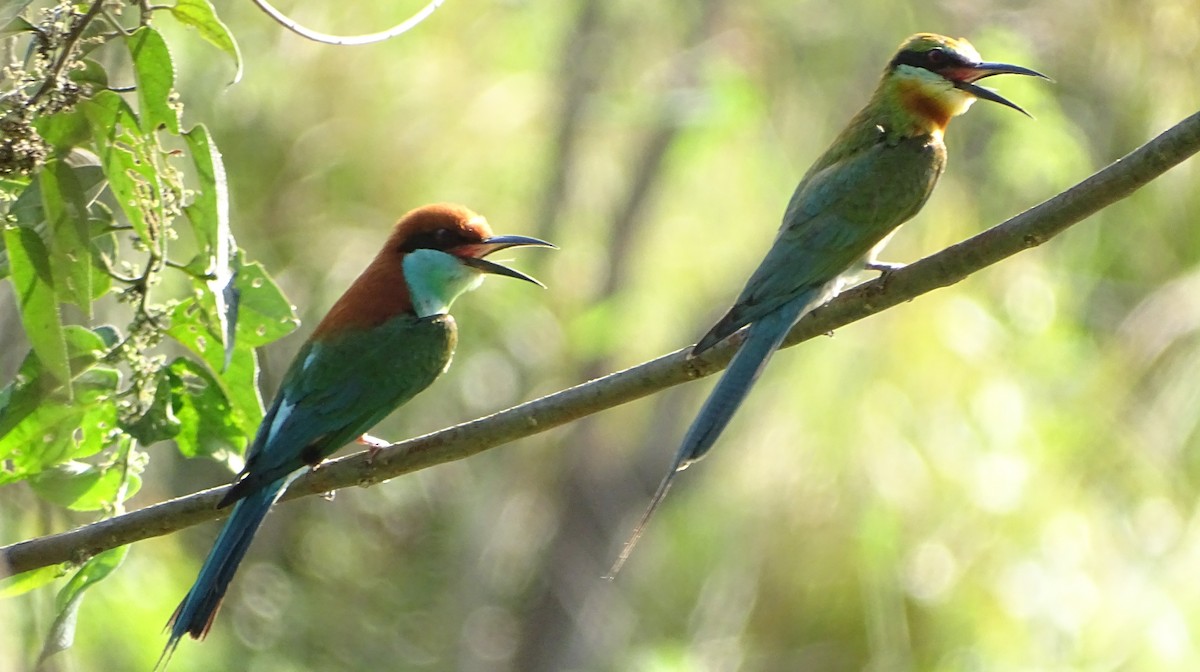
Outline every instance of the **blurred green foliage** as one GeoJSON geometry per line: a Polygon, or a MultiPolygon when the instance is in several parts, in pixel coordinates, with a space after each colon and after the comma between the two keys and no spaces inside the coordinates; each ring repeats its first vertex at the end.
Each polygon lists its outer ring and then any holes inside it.
{"type": "MultiPolygon", "coordinates": [[[[490,453],[324,501],[293,502],[271,514],[207,642],[181,646],[172,670],[992,670],[1191,669],[1200,664],[1200,542],[1195,493],[1200,492],[1200,227],[1195,160],[1055,240],[952,287],[779,355],[711,458],[687,471],[616,582],[600,581],[711,383],[699,382],[490,453]]],[[[292,36],[245,2],[219,8],[246,62],[240,84],[228,57],[164,15],[153,20],[170,49],[187,125],[202,121],[225,158],[233,234],[301,309],[300,334],[261,349],[263,393],[271,392],[301,338],[361,269],[396,216],[427,201],[459,201],[485,214],[497,228],[546,237],[562,247],[533,272],[551,287],[542,296],[499,286],[460,302],[461,345],[452,372],[375,432],[395,440],[474,417],[692,343],[728,305],[769,244],[796,179],[867,96],[895,44],[918,29],[967,36],[986,58],[1032,66],[1057,82],[995,81],[1037,121],[982,102],[950,128],[948,171],[925,210],[896,237],[884,258],[909,262],[1048,198],[1197,109],[1200,4],[1193,0],[981,4],[760,2],[639,3],[631,1],[501,2],[448,2],[415,31],[381,45],[339,49],[292,36]]],[[[75,647],[58,657],[77,670],[149,669],[163,644],[162,626],[195,574],[216,530],[212,525],[138,544],[79,608],[75,647]]],[[[27,669],[61,612],[48,589],[0,601],[0,671],[27,669]]],[[[232,474],[220,463],[151,449],[134,507],[228,481],[232,474]]],[[[56,488],[0,488],[0,536],[8,543],[91,520],[54,506],[56,488]]],[[[294,19],[327,32],[376,31],[423,3],[288,4],[294,19]]],[[[192,354],[150,381],[166,390],[211,390],[221,357],[174,335],[192,354]]],[[[0,297],[0,382],[14,378],[27,350],[12,293],[0,297]]],[[[252,415],[217,427],[183,429],[225,398],[198,395],[175,411],[179,437],[249,428],[252,415]]],[[[114,86],[130,83],[138,71],[117,52],[98,59],[114,86]]],[[[89,324],[117,323],[127,306],[99,301],[89,324]]],[[[199,175],[196,143],[177,142],[187,180],[199,175]]],[[[266,321],[237,331],[256,347],[277,336],[266,321]]],[[[202,285],[193,312],[213,315],[202,285]]],[[[186,298],[194,285],[185,278],[169,288],[186,298]]],[[[45,355],[60,371],[73,354],[45,355]]],[[[228,394],[255,393],[242,380],[228,394]]]]}

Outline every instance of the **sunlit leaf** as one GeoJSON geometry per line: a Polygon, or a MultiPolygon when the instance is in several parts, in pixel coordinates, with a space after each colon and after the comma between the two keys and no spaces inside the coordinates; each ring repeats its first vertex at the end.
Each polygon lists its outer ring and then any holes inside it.
{"type": "Polygon", "coordinates": [[[69,75],[71,80],[83,84],[89,84],[100,89],[108,88],[108,79],[107,72],[103,66],[95,60],[89,59],[83,59],[79,61],[85,67],[72,69],[69,75]]]}
{"type": "Polygon", "coordinates": [[[240,304],[238,328],[238,347],[254,348],[274,341],[292,332],[300,324],[295,311],[273,279],[268,276],[259,262],[241,265],[235,282],[240,296],[240,304]]]}
{"type": "Polygon", "coordinates": [[[62,609],[80,593],[110,575],[124,560],[130,547],[126,545],[108,550],[94,556],[84,564],[60,591],[56,598],[56,607],[62,609]]]}
{"type": "Polygon", "coordinates": [[[230,416],[245,436],[254,432],[263,415],[262,403],[257,384],[257,358],[253,349],[239,344],[228,364],[222,368],[225,362],[224,352],[219,339],[209,327],[210,322],[205,315],[205,310],[195,297],[179,303],[172,312],[168,335],[201,358],[212,372],[220,372],[213,377],[230,406],[230,416]]]}
{"type": "MultiPolygon", "coordinates": [[[[48,235],[48,226],[42,201],[42,192],[40,180],[29,181],[0,180],[0,187],[7,193],[16,194],[16,198],[8,208],[8,214],[20,226],[33,229],[46,243],[48,235]]],[[[96,155],[79,147],[72,147],[61,160],[71,167],[82,191],[90,214],[95,215],[100,208],[107,212],[107,207],[95,200],[108,184],[96,155]]],[[[0,237],[0,280],[9,275],[10,267],[6,246],[0,237]]],[[[93,297],[104,293],[95,287],[98,278],[93,274],[93,297]]],[[[0,206],[5,204],[0,200],[0,206]]]]}
{"type": "Polygon", "coordinates": [[[180,423],[180,430],[174,438],[180,452],[186,456],[211,455],[223,450],[240,452],[246,444],[248,437],[216,379],[203,365],[187,358],[178,358],[167,368],[171,380],[174,403],[174,412],[180,423]]]}
{"type": "Polygon", "coordinates": [[[222,157],[204,125],[198,125],[184,135],[192,155],[200,183],[195,199],[185,210],[200,248],[198,261],[203,273],[212,277],[207,283],[215,304],[215,313],[224,350],[223,368],[227,367],[234,350],[239,300],[235,281],[236,243],[230,231],[228,189],[222,157]]]}
{"type": "Polygon", "coordinates": [[[52,655],[67,649],[72,645],[78,612],[85,591],[112,573],[124,560],[128,552],[129,546],[122,546],[101,553],[87,561],[59,592],[56,598],[56,606],[58,613],[51,627],[39,658],[39,665],[52,655]]]}
{"type": "Polygon", "coordinates": [[[12,415],[11,429],[0,437],[0,455],[6,456],[8,471],[0,474],[0,482],[19,480],[38,474],[45,468],[72,458],[85,457],[102,449],[105,435],[116,424],[115,392],[121,375],[116,370],[103,367],[92,367],[78,376],[72,386],[75,397],[70,401],[63,399],[60,391],[43,397],[41,403],[29,409],[26,403],[18,410],[14,401],[3,418],[7,426],[12,415]]]}
{"type": "Polygon", "coordinates": [[[37,178],[42,190],[43,209],[49,225],[50,261],[56,292],[61,301],[75,303],[90,319],[92,292],[92,265],[89,261],[90,243],[87,209],[84,193],[72,169],[60,160],[47,161],[37,178]]]}
{"type": "MultiPolygon", "coordinates": [[[[83,417],[79,419],[77,431],[72,433],[73,443],[68,457],[77,459],[92,456],[111,446],[118,424],[118,413],[114,398],[107,394],[101,396],[98,400],[88,404],[83,417]]],[[[111,376],[114,381],[120,376],[116,371],[109,369],[94,369],[83,377],[99,372],[99,376],[111,376]]]]}
{"type": "Polygon", "coordinates": [[[35,127],[40,135],[59,153],[64,153],[74,146],[82,144],[90,138],[90,127],[84,114],[77,109],[73,109],[38,118],[35,123],[35,127]]]}
{"type": "Polygon", "coordinates": [[[133,149],[143,144],[142,138],[133,134],[139,131],[137,117],[121,97],[110,91],[102,91],[91,99],[81,102],[80,107],[88,118],[104,172],[107,177],[115,199],[138,236],[147,241],[151,239],[147,217],[143,207],[159,190],[158,177],[153,166],[135,156],[133,149]]]}
{"type": "Polygon", "coordinates": [[[232,34],[224,23],[219,19],[212,4],[206,0],[179,0],[170,10],[177,20],[197,29],[202,37],[226,53],[233,59],[236,71],[232,83],[237,83],[242,75],[243,65],[240,50],[232,34]]]}
{"type": "Polygon", "coordinates": [[[43,567],[0,579],[0,599],[15,597],[41,587],[50,583],[67,573],[61,564],[43,567]]]}
{"type": "Polygon", "coordinates": [[[118,499],[129,499],[140,487],[141,480],[138,474],[123,474],[122,469],[116,466],[100,467],[76,461],[69,461],[50,468],[28,481],[31,487],[42,498],[54,504],[77,511],[95,511],[104,509],[116,503],[118,499]]]}
{"type": "Polygon", "coordinates": [[[31,355],[25,359],[13,381],[3,391],[9,402],[0,411],[0,459],[7,460],[8,469],[0,474],[0,482],[19,480],[39,473],[44,466],[72,458],[84,457],[102,450],[107,436],[116,425],[115,401],[112,395],[119,383],[119,373],[112,369],[94,366],[115,342],[116,332],[110,327],[101,327],[93,332],[78,326],[67,326],[64,331],[71,370],[78,372],[71,386],[75,395],[74,401],[68,399],[62,385],[48,373],[40,359],[31,355]]]}
{"type": "Polygon", "coordinates": [[[175,74],[172,59],[166,43],[158,32],[149,26],[142,26],[127,41],[134,67],[137,84],[139,107],[143,131],[149,133],[163,126],[173,134],[179,134],[179,108],[172,100],[175,74]]]}
{"type": "Polygon", "coordinates": [[[48,372],[64,385],[71,377],[61,315],[57,301],[49,253],[41,238],[31,229],[23,227],[6,227],[3,232],[11,267],[11,277],[26,334],[35,352],[48,372]]]}
{"type": "Polygon", "coordinates": [[[240,298],[236,344],[228,364],[219,338],[211,328],[217,321],[206,316],[214,310],[211,294],[205,291],[197,292],[198,296],[179,303],[172,313],[169,335],[201,358],[213,372],[219,372],[216,378],[232,409],[238,428],[247,436],[253,435],[262,416],[262,404],[257,385],[257,361],[254,348],[278,339],[295,329],[298,324],[294,311],[278,287],[258,263],[244,264],[240,252],[236,258],[240,265],[235,276],[234,285],[240,298]]]}

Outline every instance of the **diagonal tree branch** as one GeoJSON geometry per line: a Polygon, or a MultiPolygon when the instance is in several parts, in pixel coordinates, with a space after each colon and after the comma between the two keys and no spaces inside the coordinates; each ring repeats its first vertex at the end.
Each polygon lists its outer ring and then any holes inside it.
{"type": "MultiPolygon", "coordinates": [[[[1200,111],[1118,161],[1057,196],[982,233],[878,279],[853,288],[800,321],[784,343],[791,346],[908,301],[924,293],[956,283],[975,272],[1030,247],[1038,246],[1072,225],[1127,196],[1200,150],[1200,111]]],[[[734,352],[728,343],[700,358],[690,361],[683,350],[491,415],[389,446],[371,460],[362,452],[332,461],[295,481],[287,491],[284,500],[356,485],[367,486],[413,471],[466,457],[722,370],[734,352]]],[[[226,487],[220,487],[185,496],[73,530],[0,548],[0,564],[13,574],[67,561],[78,563],[103,550],[171,532],[228,514],[214,508],[226,487]]]]}

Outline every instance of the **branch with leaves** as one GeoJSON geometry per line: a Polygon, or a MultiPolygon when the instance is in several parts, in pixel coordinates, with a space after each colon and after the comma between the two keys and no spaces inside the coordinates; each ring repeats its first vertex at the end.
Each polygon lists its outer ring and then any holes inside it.
{"type": "MultiPolygon", "coordinates": [[[[166,13],[231,58],[235,83],[243,72],[239,46],[209,0],[175,0],[169,5],[146,2],[11,0],[0,6],[0,279],[11,285],[28,348],[13,380],[0,388],[0,487],[25,482],[50,511],[85,511],[103,518],[123,515],[126,501],[138,491],[151,446],[172,441],[184,455],[226,457],[242,453],[262,417],[256,349],[289,333],[298,323],[292,307],[266,272],[239,248],[231,232],[228,191],[221,152],[203,123],[187,128],[170,45],[154,23],[166,13]]],[[[107,544],[106,550],[72,555],[74,562],[27,573],[1,563],[0,596],[8,597],[32,590],[75,570],[60,591],[42,659],[68,646],[83,593],[118,567],[128,547],[107,544]]],[[[342,39],[300,27],[262,0],[259,6],[284,26],[310,39],[337,44],[366,44],[394,37],[418,25],[444,2],[433,0],[410,19],[382,33],[342,39]]]]}
{"type": "MultiPolygon", "coordinates": [[[[1029,248],[1038,246],[1075,224],[1122,199],[1200,151],[1200,111],[1123,158],[1062,193],[978,235],[896,271],[852,289],[799,321],[784,344],[790,346],[842,327],[936,289],[957,283],[974,273],[1029,248]]],[[[356,485],[367,486],[407,473],[467,457],[722,370],[734,352],[731,344],[725,344],[704,357],[689,360],[684,349],[639,365],[464,424],[391,445],[372,458],[363,452],[329,462],[290,485],[285,500],[356,485]]],[[[158,536],[225,515],[214,507],[224,491],[223,486],[183,497],[67,532],[0,548],[0,561],[16,572],[84,560],[96,554],[142,539],[158,536]]]]}

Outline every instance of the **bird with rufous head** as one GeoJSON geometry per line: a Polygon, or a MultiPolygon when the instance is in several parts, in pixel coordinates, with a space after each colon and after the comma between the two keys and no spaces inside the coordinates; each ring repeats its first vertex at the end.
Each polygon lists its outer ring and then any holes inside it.
{"type": "Polygon", "coordinates": [[[448,368],[457,340],[456,324],[448,309],[458,296],[479,286],[485,275],[499,275],[541,284],[523,273],[486,259],[489,254],[516,246],[554,246],[532,237],[493,234],[486,220],[463,206],[436,203],[413,210],[400,219],[376,256],[327,313],[296,354],[247,451],[245,466],[217,506],[233,508],[196,580],[168,624],[170,636],[159,665],[164,666],[184,634],[200,640],[207,634],[229,585],[264,517],[292,479],[360,436],[428,386],[448,368]]]}

